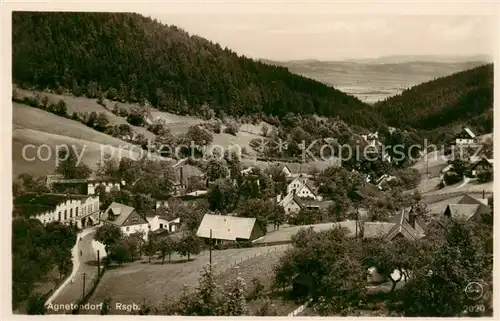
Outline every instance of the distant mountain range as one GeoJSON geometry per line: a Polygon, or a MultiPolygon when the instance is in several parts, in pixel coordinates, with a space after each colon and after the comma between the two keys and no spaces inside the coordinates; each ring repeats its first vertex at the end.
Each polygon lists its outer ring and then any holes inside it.
{"type": "Polygon", "coordinates": [[[413,127],[423,133],[427,131],[424,136],[438,142],[445,142],[453,139],[453,134],[462,126],[466,125],[471,127],[476,134],[492,133],[493,127],[493,99],[494,93],[493,64],[488,64],[476,68],[460,72],[415,86],[399,95],[391,97],[374,105],[374,109],[381,114],[389,125],[401,128],[413,127]]]}
{"type": "Polygon", "coordinates": [[[407,56],[399,55],[368,59],[355,59],[340,61],[323,61],[311,59],[282,62],[261,59],[264,63],[286,67],[293,72],[333,86],[338,89],[354,96],[367,103],[372,103],[400,93],[405,89],[437,78],[450,75],[457,72],[470,69],[493,61],[492,57],[486,55],[464,56],[449,56],[419,55],[407,56]]]}

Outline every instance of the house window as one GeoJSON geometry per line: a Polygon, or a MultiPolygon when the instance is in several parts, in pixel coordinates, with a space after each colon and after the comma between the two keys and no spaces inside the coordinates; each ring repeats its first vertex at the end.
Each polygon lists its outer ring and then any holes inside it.
{"type": "Polygon", "coordinates": [[[163,229],[163,224],[160,224],[160,229],[163,229]]]}
{"type": "Polygon", "coordinates": [[[78,216],[80,214],[78,213],[79,211],[78,212],[79,208],[77,206],[75,210],[76,211],[75,216],[78,216]]]}
{"type": "Polygon", "coordinates": [[[58,221],[61,221],[61,212],[58,212],[58,221]]]}
{"type": "Polygon", "coordinates": [[[129,231],[129,227],[126,227],[126,231],[128,232],[129,231]]]}
{"type": "Polygon", "coordinates": [[[68,219],[67,218],[67,210],[65,210],[64,213],[64,220],[68,219]]]}
{"type": "Polygon", "coordinates": [[[70,216],[68,217],[72,218],[73,216],[73,209],[70,209],[70,216]]]}

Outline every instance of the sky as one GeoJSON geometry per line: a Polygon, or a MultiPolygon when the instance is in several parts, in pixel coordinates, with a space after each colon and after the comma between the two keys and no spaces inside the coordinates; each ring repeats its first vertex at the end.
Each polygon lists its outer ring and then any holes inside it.
{"type": "Polygon", "coordinates": [[[333,60],[358,59],[397,55],[472,55],[485,54],[494,56],[496,33],[498,29],[497,17],[480,15],[431,15],[371,14],[291,13],[284,14],[270,13],[171,13],[148,14],[164,23],[177,26],[192,34],[198,35],[227,47],[242,55],[257,59],[261,58],[281,61],[306,59],[333,60]]]}

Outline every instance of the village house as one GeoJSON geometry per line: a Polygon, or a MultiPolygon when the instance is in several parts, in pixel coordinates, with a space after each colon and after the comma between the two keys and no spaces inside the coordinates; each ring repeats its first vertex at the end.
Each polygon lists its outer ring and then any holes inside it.
{"type": "Polygon", "coordinates": [[[362,200],[370,198],[375,198],[380,196],[380,189],[376,186],[368,182],[364,182],[360,184],[362,185],[357,186],[355,190],[348,193],[349,198],[353,199],[354,200],[362,200]]]}
{"type": "Polygon", "coordinates": [[[396,179],[396,177],[392,175],[384,174],[382,176],[378,178],[376,182],[375,182],[377,187],[381,190],[382,190],[386,187],[388,183],[396,179]]]}
{"type": "Polygon", "coordinates": [[[120,190],[122,185],[126,182],[115,179],[102,177],[95,178],[77,179],[66,179],[61,175],[47,175],[46,180],[46,184],[49,189],[50,190],[55,193],[65,193],[69,190],[75,190],[78,194],[85,195],[92,195],[96,194],[97,186],[104,186],[106,192],[109,192],[113,189],[120,190]]]}
{"type": "Polygon", "coordinates": [[[292,180],[288,185],[286,191],[287,195],[293,192],[295,193],[295,195],[301,198],[309,198],[320,201],[322,198],[318,193],[317,189],[314,185],[313,181],[309,178],[304,175],[300,175],[292,180]]]}
{"type": "Polygon", "coordinates": [[[120,228],[124,236],[136,233],[141,233],[144,239],[147,239],[150,229],[149,222],[144,218],[132,207],[122,204],[116,202],[112,202],[102,215],[101,220],[104,224],[108,224],[113,225],[120,228]]]}
{"type": "Polygon", "coordinates": [[[278,205],[282,206],[286,214],[289,215],[298,213],[301,209],[325,209],[333,203],[332,201],[315,200],[310,198],[300,198],[293,191],[286,195],[284,199],[279,200],[278,205]]]}
{"type": "Polygon", "coordinates": [[[292,172],[288,166],[286,165],[281,165],[281,170],[285,175],[285,177],[288,177],[292,176],[292,172]]]}
{"type": "Polygon", "coordinates": [[[362,226],[362,235],[363,239],[381,238],[387,241],[392,241],[399,238],[404,238],[412,241],[420,239],[425,236],[426,224],[420,219],[416,217],[412,208],[408,209],[404,209],[397,214],[390,222],[364,222],[362,226]]]}
{"type": "Polygon", "coordinates": [[[264,235],[265,234],[261,227],[256,224],[256,218],[239,217],[227,215],[221,215],[205,214],[197,231],[196,235],[207,240],[211,237],[214,243],[230,243],[238,241],[252,241],[264,235]]]}
{"type": "Polygon", "coordinates": [[[438,229],[445,228],[449,224],[450,220],[456,220],[465,221],[478,220],[482,219],[485,215],[489,215],[493,212],[487,199],[476,198],[466,194],[456,203],[448,204],[440,216],[433,220],[427,225],[427,229],[438,229]]]}
{"type": "Polygon", "coordinates": [[[378,132],[373,132],[375,133],[370,133],[366,135],[361,135],[361,136],[368,144],[368,146],[375,147],[381,146],[382,144],[379,139],[378,132]]]}
{"type": "Polygon", "coordinates": [[[493,172],[493,159],[488,159],[484,157],[481,157],[481,158],[472,164],[470,168],[473,177],[477,177],[479,173],[489,172],[493,172]]]}
{"type": "Polygon", "coordinates": [[[476,136],[468,127],[464,127],[455,137],[455,145],[458,146],[462,146],[473,145],[475,142],[476,136]]]}
{"type": "Polygon", "coordinates": [[[169,219],[169,218],[163,215],[152,214],[146,216],[146,220],[148,221],[149,227],[149,231],[165,230],[171,233],[176,232],[180,225],[180,218],[173,219],[169,219]]]}
{"type": "Polygon", "coordinates": [[[79,228],[83,228],[92,226],[98,224],[100,211],[99,208],[99,196],[95,195],[83,195],[63,194],[47,193],[41,194],[29,193],[14,199],[14,211],[27,217],[37,219],[45,224],[53,222],[60,222],[64,224],[75,225],[79,228]]]}

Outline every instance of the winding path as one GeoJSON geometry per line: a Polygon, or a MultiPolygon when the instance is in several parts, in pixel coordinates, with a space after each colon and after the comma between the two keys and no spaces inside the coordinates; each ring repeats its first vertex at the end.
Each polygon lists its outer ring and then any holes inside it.
{"type": "MultiPolygon", "coordinates": [[[[95,259],[95,257],[91,242],[95,231],[95,227],[84,230],[78,234],[76,243],[72,250],[72,258],[73,268],[71,273],[65,281],[55,290],[51,296],[45,303],[46,307],[51,304],[70,303],[74,302],[81,298],[82,293],[83,281],[80,274],[84,272],[89,274],[88,281],[84,283],[90,287],[90,283],[93,270],[95,270],[95,274],[97,274],[97,267],[90,266],[84,263],[95,259]],[[82,252],[82,256],[80,256],[80,249],[82,252]],[[74,282],[71,282],[73,278],[74,282]]],[[[48,313],[54,313],[49,309],[48,313]]]]}

